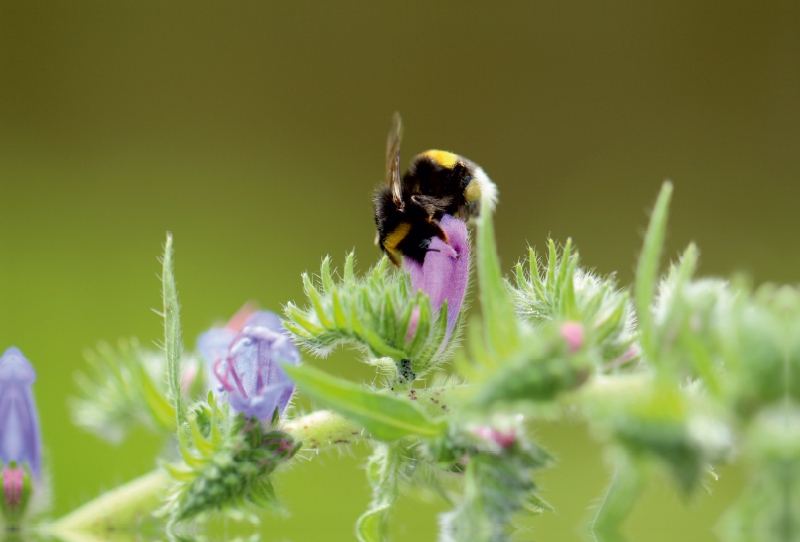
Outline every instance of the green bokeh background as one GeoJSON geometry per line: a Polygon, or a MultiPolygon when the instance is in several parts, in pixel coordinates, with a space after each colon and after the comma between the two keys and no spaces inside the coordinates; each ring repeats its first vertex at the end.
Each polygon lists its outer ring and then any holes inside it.
{"type": "MultiPolygon", "coordinates": [[[[405,122],[404,161],[430,147],[453,150],[480,163],[500,188],[497,227],[502,262],[507,269],[530,245],[573,237],[586,264],[629,283],[648,209],[665,177],[676,183],[668,246],[671,256],[692,240],[700,244],[703,274],[747,273],[756,281],[796,282],[800,269],[798,191],[800,184],[800,9],[796,2],[528,2],[280,3],[253,1],[217,3],[0,0],[0,347],[18,345],[40,373],[35,389],[54,487],[56,515],[152,468],[162,443],[141,431],[117,448],[72,426],[66,405],[85,347],[122,336],[138,336],[145,344],[160,338],[158,261],[165,230],[173,231],[186,344],[215,320],[226,318],[250,298],[273,310],[302,295],[299,275],[329,253],[339,260],[354,246],[364,267],[377,258],[369,194],[383,178],[385,138],[392,112],[401,110],[405,122]]],[[[278,487],[293,516],[264,519],[262,540],[353,540],[352,526],[368,499],[361,448],[354,457],[330,455],[298,466],[281,477],[278,487]]],[[[610,476],[599,451],[578,421],[540,426],[539,438],[560,459],[557,468],[543,475],[544,494],[559,510],[530,523],[529,540],[579,540],[575,531],[610,476]]],[[[725,468],[712,493],[684,503],[665,482],[650,487],[625,527],[632,540],[713,540],[710,528],[741,487],[743,472],[725,468]]],[[[445,504],[407,498],[395,513],[396,540],[434,540],[436,514],[445,504]]],[[[372,375],[345,352],[321,363],[329,370],[361,381],[372,375]]]]}

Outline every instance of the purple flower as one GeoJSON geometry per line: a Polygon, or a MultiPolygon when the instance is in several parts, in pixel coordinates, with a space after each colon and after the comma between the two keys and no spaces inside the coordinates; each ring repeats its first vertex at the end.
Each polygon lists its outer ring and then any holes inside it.
{"type": "MultiPolygon", "coordinates": [[[[20,467],[26,463],[37,480],[41,473],[41,441],[38,418],[31,387],[36,378],[36,374],[31,364],[17,348],[9,347],[0,358],[0,460],[7,468],[13,461],[20,467]]],[[[14,469],[4,469],[4,491],[7,486],[5,471],[14,469]]]]}
{"type": "MultiPolygon", "coordinates": [[[[228,401],[234,411],[243,413],[248,417],[256,417],[261,420],[270,420],[276,409],[283,413],[294,391],[294,385],[281,368],[280,361],[298,365],[300,358],[299,352],[287,335],[278,317],[269,311],[260,311],[247,315],[240,330],[232,330],[232,322],[224,328],[213,329],[198,337],[198,350],[209,367],[215,381],[214,390],[217,394],[225,393],[228,401]]],[[[243,319],[234,317],[233,321],[239,322],[243,319]]]]}
{"type": "Polygon", "coordinates": [[[443,346],[448,343],[459,315],[466,291],[469,275],[469,240],[466,226],[464,222],[450,215],[444,215],[440,222],[441,227],[447,233],[449,244],[436,236],[432,239],[422,264],[411,258],[404,258],[404,265],[410,276],[413,291],[421,289],[429,296],[432,308],[437,314],[446,299],[447,303],[447,331],[443,346]]]}

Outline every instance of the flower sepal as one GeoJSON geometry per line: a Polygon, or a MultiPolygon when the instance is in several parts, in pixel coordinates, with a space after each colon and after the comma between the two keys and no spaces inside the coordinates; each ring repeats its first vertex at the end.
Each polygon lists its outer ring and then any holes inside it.
{"type": "Polygon", "coordinates": [[[354,274],[355,253],[349,253],[341,278],[336,277],[328,257],[323,260],[320,272],[320,280],[317,284],[307,275],[303,276],[304,287],[308,302],[304,308],[290,302],[285,309],[287,320],[284,324],[297,343],[322,358],[339,346],[351,346],[367,354],[369,363],[385,358],[393,360],[397,370],[396,381],[401,382],[423,377],[446,360],[451,351],[448,345],[458,317],[443,307],[434,307],[430,297],[425,291],[413,287],[412,280],[404,270],[390,268],[389,260],[385,257],[362,277],[354,274]]]}
{"type": "MultiPolygon", "coordinates": [[[[205,520],[217,513],[235,517],[255,508],[279,510],[280,506],[269,477],[279,465],[291,459],[301,447],[301,442],[284,432],[273,428],[270,423],[263,423],[254,417],[248,418],[243,414],[230,415],[228,403],[218,402],[213,393],[209,393],[207,403],[198,405],[188,417],[188,431],[178,432],[182,462],[163,464],[175,482],[160,513],[174,523],[190,520],[205,520]]],[[[257,518],[256,514],[245,514],[249,517],[257,518]]]]}

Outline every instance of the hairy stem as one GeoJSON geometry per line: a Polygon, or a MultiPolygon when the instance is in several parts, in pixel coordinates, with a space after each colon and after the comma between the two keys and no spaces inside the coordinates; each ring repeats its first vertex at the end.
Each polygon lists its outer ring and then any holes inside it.
{"type": "MultiPolygon", "coordinates": [[[[172,479],[167,472],[161,469],[157,469],[151,472],[109,491],[44,527],[45,531],[54,534],[73,531],[108,531],[137,525],[161,504],[161,495],[169,488],[172,479]]],[[[303,450],[319,451],[345,444],[351,444],[361,437],[361,428],[339,415],[330,411],[317,411],[288,422],[282,429],[294,437],[303,441],[303,450]]]]}
{"type": "Polygon", "coordinates": [[[311,450],[320,451],[335,446],[354,443],[361,437],[362,431],[361,427],[340,415],[328,410],[319,410],[286,423],[282,429],[297,439],[303,442],[301,450],[311,450]]]}
{"type": "Polygon", "coordinates": [[[618,459],[613,478],[591,524],[592,533],[596,540],[616,540],[620,524],[629,514],[636,502],[641,492],[643,484],[641,475],[636,466],[623,459],[618,459]]]}
{"type": "Polygon", "coordinates": [[[44,529],[55,534],[61,531],[83,530],[106,531],[122,526],[137,524],[160,504],[160,496],[171,480],[169,475],[161,469],[157,469],[107,492],[69,513],[48,526],[44,529]]]}

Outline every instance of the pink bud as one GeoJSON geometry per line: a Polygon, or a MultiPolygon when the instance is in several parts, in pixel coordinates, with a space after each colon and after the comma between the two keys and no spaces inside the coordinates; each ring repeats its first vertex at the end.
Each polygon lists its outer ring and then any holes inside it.
{"type": "Polygon", "coordinates": [[[22,495],[24,479],[24,473],[22,469],[18,467],[7,467],[2,470],[3,489],[6,502],[10,508],[14,508],[20,504],[22,495]]]}
{"type": "Polygon", "coordinates": [[[224,328],[236,333],[244,327],[251,316],[258,311],[258,305],[252,301],[248,301],[238,310],[236,314],[232,316],[224,328]]]}
{"type": "Polygon", "coordinates": [[[503,430],[487,426],[478,426],[472,429],[474,434],[487,441],[495,443],[502,449],[506,449],[513,445],[516,439],[516,432],[511,428],[503,430]]]}
{"type": "Polygon", "coordinates": [[[411,314],[408,331],[406,337],[406,341],[409,342],[413,339],[418,326],[420,314],[420,307],[414,307],[411,314]]]}
{"type": "Polygon", "coordinates": [[[567,322],[562,325],[560,331],[561,335],[567,342],[570,352],[575,352],[581,348],[584,338],[584,331],[582,325],[576,322],[567,322]]]}
{"type": "Polygon", "coordinates": [[[181,380],[181,390],[183,395],[188,395],[191,387],[193,384],[199,372],[197,365],[191,365],[184,371],[181,380]]]}

